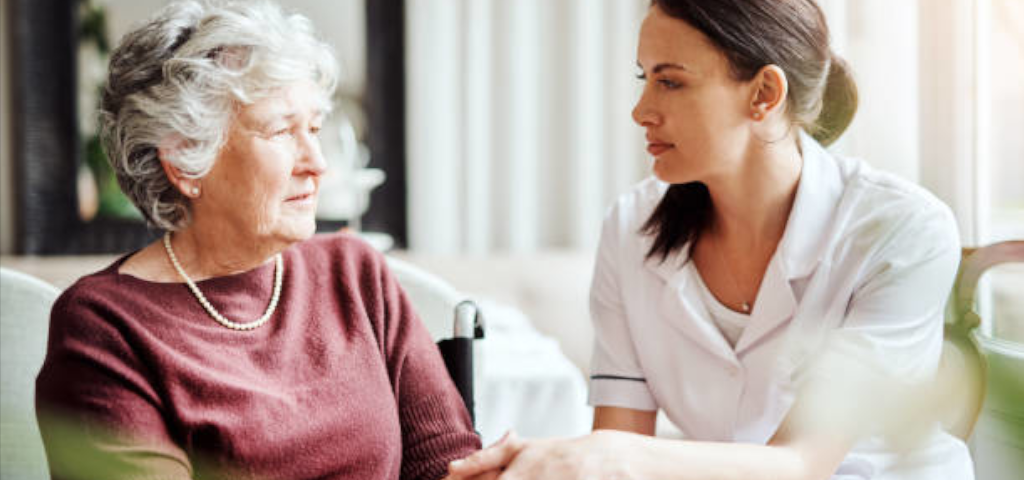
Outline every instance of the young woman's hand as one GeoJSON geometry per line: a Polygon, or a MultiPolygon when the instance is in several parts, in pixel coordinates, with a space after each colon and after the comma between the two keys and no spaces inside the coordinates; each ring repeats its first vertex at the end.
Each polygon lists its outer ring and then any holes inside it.
{"type": "Polygon", "coordinates": [[[585,436],[569,439],[551,439],[524,441],[512,436],[451,466],[452,480],[476,479],[472,476],[503,468],[499,477],[503,480],[562,480],[568,478],[628,478],[623,460],[627,443],[621,441],[620,432],[608,431],[598,431],[585,436]]]}

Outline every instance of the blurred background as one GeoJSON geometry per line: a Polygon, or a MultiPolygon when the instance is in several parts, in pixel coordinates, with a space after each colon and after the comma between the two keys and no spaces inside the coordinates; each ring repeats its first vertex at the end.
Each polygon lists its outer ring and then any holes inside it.
{"type": "MultiPolygon", "coordinates": [[[[650,172],[641,130],[631,122],[630,111],[639,93],[635,62],[636,38],[647,0],[278,0],[285,7],[310,17],[325,40],[334,46],[345,75],[336,97],[337,111],[322,136],[331,171],[323,183],[319,229],[351,228],[384,250],[435,273],[464,290],[495,301],[494,311],[511,311],[554,343],[577,370],[587,373],[591,335],[586,309],[586,296],[601,219],[612,200],[650,172]]],[[[860,108],[850,130],[830,149],[838,154],[862,157],[875,166],[922,185],[954,209],[965,247],[1024,237],[1024,0],[821,0],[832,29],[834,49],[851,63],[860,89],[860,108]]],[[[167,3],[163,0],[2,0],[2,153],[0,157],[0,251],[7,265],[34,272],[61,287],[156,237],[117,190],[96,139],[95,108],[109,50],[131,26],[167,3]]],[[[1020,264],[998,267],[984,278],[980,298],[984,335],[1009,342],[1010,356],[1024,357],[1024,271],[1020,264]]]]}
{"type": "MultiPolygon", "coordinates": [[[[324,220],[350,221],[368,207],[363,223],[391,236],[398,246],[421,252],[478,254],[593,248],[603,211],[614,197],[649,173],[640,131],[628,116],[639,90],[634,67],[637,28],[646,8],[645,0],[471,1],[466,0],[364,1],[282,0],[284,6],[313,18],[324,39],[334,46],[346,72],[336,99],[342,113],[324,139],[336,170],[381,169],[357,182],[340,180],[325,192],[324,220]],[[336,190],[365,189],[375,187],[364,205],[345,205],[336,190]],[[376,193],[396,183],[401,190],[389,189],[401,202],[376,193]],[[388,139],[388,145],[372,144],[377,135],[388,139]]],[[[867,159],[870,163],[927,187],[955,210],[967,246],[1024,236],[1024,97],[1024,6],[1020,0],[824,0],[836,50],[853,64],[861,92],[861,106],[853,125],[833,151],[867,159]]],[[[2,252],[8,254],[113,253],[133,245],[81,245],[71,225],[61,225],[62,239],[38,240],[34,226],[48,219],[26,215],[30,202],[73,197],[74,218],[84,224],[112,218],[137,218],[137,212],[119,199],[95,140],[95,110],[109,49],[127,29],[159,8],[165,0],[3,0],[3,155],[2,252]],[[55,184],[72,177],[65,171],[37,171],[42,164],[73,171],[74,184],[55,184]],[[52,151],[66,154],[62,159],[35,157],[52,151]],[[37,145],[42,138],[65,145],[37,145]]],[[[63,218],[69,212],[42,212],[63,218]]]]}

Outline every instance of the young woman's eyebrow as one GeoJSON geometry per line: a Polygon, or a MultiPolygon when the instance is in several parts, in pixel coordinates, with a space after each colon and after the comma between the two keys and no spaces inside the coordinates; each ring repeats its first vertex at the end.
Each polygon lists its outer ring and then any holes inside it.
{"type": "Polygon", "coordinates": [[[680,64],[666,63],[662,63],[655,66],[651,71],[656,74],[660,73],[666,70],[678,70],[689,71],[689,69],[685,67],[687,66],[680,64]]]}
{"type": "MultiPolygon", "coordinates": [[[[660,73],[666,70],[676,70],[691,71],[684,64],[672,63],[666,63],[658,63],[651,71],[655,74],[660,73]]],[[[636,65],[639,69],[644,70],[643,65],[637,60],[636,65]]]]}

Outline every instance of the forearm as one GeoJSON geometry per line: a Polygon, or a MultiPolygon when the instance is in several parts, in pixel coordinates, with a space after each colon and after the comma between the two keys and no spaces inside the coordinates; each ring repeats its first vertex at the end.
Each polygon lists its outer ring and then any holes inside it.
{"type": "Polygon", "coordinates": [[[735,443],[697,442],[665,439],[621,432],[598,432],[597,435],[606,435],[618,437],[610,440],[619,445],[616,449],[624,465],[629,478],[653,478],[670,480],[769,480],[813,480],[828,478],[828,473],[814,472],[815,468],[796,448],[787,446],[771,446],[735,443]]]}
{"type": "Polygon", "coordinates": [[[546,439],[526,441],[511,437],[452,465],[450,471],[454,480],[474,479],[476,475],[504,469],[500,478],[541,480],[571,478],[698,480],[825,480],[835,471],[847,451],[843,443],[806,435],[800,438],[775,437],[769,446],[734,443],[697,442],[663,439],[645,435],[614,430],[599,430],[589,435],[570,439],[546,439]]]}

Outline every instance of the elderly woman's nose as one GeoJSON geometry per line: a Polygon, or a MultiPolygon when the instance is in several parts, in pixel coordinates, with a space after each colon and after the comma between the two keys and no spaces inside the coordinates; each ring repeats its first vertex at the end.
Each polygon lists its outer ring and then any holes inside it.
{"type": "Polygon", "coordinates": [[[327,168],[327,164],[324,158],[320,146],[319,139],[315,134],[307,133],[302,136],[300,148],[300,157],[295,167],[309,173],[319,175],[323,174],[327,168]]]}

